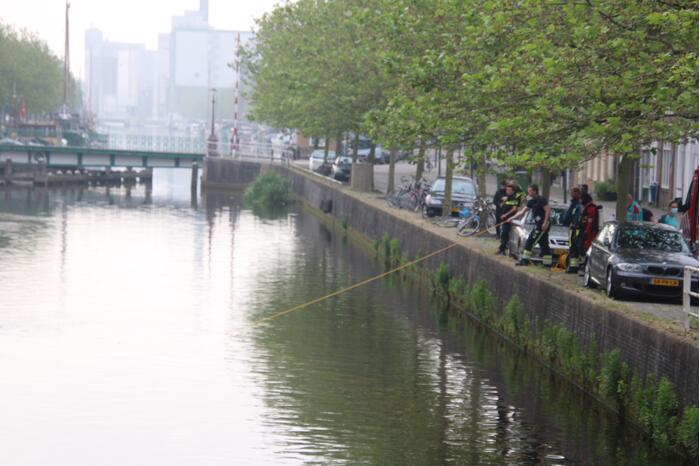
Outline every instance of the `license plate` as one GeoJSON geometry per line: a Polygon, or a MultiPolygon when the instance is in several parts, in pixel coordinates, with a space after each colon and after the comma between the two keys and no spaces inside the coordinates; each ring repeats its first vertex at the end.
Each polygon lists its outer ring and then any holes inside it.
{"type": "Polygon", "coordinates": [[[460,211],[460,209],[455,207],[452,208],[452,213],[459,213],[460,211]]]}
{"type": "Polygon", "coordinates": [[[663,286],[676,287],[680,285],[680,284],[679,280],[667,279],[652,278],[651,283],[653,285],[663,286]]]}

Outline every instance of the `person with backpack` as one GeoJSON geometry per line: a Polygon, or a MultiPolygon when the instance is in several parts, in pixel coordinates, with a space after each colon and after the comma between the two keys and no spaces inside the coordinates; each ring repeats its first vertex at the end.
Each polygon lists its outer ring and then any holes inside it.
{"type": "Polygon", "coordinates": [[[589,248],[599,232],[599,213],[598,206],[594,204],[591,195],[587,193],[581,196],[581,203],[583,206],[581,217],[582,240],[579,245],[579,257],[584,257],[589,248]]]}

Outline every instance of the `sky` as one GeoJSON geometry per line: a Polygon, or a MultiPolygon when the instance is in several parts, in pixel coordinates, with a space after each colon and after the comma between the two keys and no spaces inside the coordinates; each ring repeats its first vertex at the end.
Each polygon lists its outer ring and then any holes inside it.
{"type": "MultiPolygon", "coordinates": [[[[149,50],[156,50],[158,33],[170,32],[170,16],[183,14],[185,10],[198,10],[200,0],[71,0],[70,16],[71,70],[78,77],[83,77],[84,59],[84,32],[92,26],[101,30],[107,40],[118,42],[144,43],[149,50]]],[[[65,0],[0,0],[0,20],[16,27],[29,29],[44,39],[57,56],[63,58],[65,0]]],[[[254,19],[271,10],[281,0],[209,0],[209,24],[218,29],[241,30],[252,30],[254,26],[254,19]]]]}

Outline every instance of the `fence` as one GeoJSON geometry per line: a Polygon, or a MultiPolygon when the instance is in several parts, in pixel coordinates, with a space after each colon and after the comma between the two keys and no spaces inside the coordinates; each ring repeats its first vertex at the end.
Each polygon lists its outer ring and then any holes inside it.
{"type": "Polygon", "coordinates": [[[698,298],[698,291],[692,291],[692,280],[693,278],[697,279],[698,275],[698,267],[686,266],[684,268],[683,293],[683,306],[685,321],[685,327],[686,331],[690,329],[690,317],[692,316],[698,319],[698,315],[697,306],[693,312],[692,298],[698,298]]]}

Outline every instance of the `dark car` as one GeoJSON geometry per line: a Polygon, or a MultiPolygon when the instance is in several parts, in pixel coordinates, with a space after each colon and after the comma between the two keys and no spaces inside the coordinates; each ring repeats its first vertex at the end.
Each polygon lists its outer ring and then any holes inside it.
{"type": "MultiPolygon", "coordinates": [[[[472,205],[476,197],[476,188],[474,183],[469,177],[464,177],[454,176],[452,180],[452,215],[458,215],[461,204],[472,205]]],[[[440,177],[435,180],[431,186],[429,193],[425,198],[424,213],[427,217],[439,216],[442,215],[442,207],[444,199],[445,183],[445,177],[440,177]]]]}
{"type": "MultiPolygon", "coordinates": [[[[587,259],[584,271],[584,285],[589,287],[604,286],[607,295],[614,299],[628,296],[644,296],[677,299],[682,297],[683,287],[684,265],[697,267],[698,263],[680,231],[666,225],[641,222],[608,222],[603,227],[587,252],[587,259]]],[[[693,277],[692,289],[697,290],[697,272],[693,277]]]]}
{"type": "Polygon", "coordinates": [[[343,181],[348,181],[350,178],[352,163],[352,158],[347,156],[338,156],[333,163],[332,168],[332,172],[333,176],[336,180],[343,181]]]}

